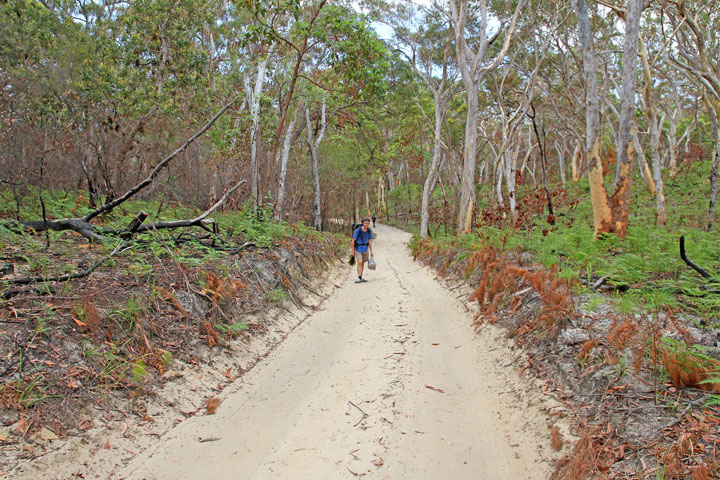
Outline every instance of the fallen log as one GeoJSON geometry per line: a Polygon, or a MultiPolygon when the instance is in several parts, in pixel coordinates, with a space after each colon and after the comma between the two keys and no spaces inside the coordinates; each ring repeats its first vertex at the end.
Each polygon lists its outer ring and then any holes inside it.
{"type": "Polygon", "coordinates": [[[247,182],[247,180],[241,180],[230,189],[210,208],[194,219],[186,220],[159,222],[138,226],[136,232],[138,233],[146,231],[173,228],[198,226],[213,233],[207,226],[214,224],[214,219],[207,217],[220,206],[221,206],[230,195],[241,186],[247,182]]]}
{"type": "Polygon", "coordinates": [[[80,234],[84,237],[94,241],[99,241],[104,238],[95,231],[95,226],[78,218],[66,218],[64,219],[49,219],[34,221],[16,221],[4,222],[3,226],[13,231],[20,233],[32,233],[41,232],[49,230],[58,231],[65,231],[69,230],[74,231],[80,234]]]}
{"type": "Polygon", "coordinates": [[[207,217],[222,204],[234,191],[247,182],[247,180],[241,180],[225,193],[214,205],[197,217],[189,220],[185,220],[164,222],[157,222],[145,225],[141,224],[148,215],[142,210],[131,222],[127,228],[122,230],[102,229],[102,233],[119,235],[124,239],[114,250],[110,255],[96,262],[88,268],[76,273],[53,277],[33,276],[24,277],[12,279],[4,279],[9,283],[19,285],[25,285],[33,283],[54,281],[61,282],[86,277],[90,275],[93,271],[120,251],[130,237],[135,233],[170,228],[199,226],[211,232],[206,226],[215,223],[213,219],[207,217]]]}
{"type": "MultiPolygon", "coordinates": [[[[33,283],[48,282],[54,281],[57,282],[61,282],[86,277],[88,276],[101,265],[111,258],[113,256],[109,256],[99,260],[86,269],[76,273],[53,277],[45,277],[41,276],[4,279],[4,281],[10,283],[18,285],[25,285],[33,283]]],[[[5,292],[3,296],[4,299],[9,292],[5,292]]]]}

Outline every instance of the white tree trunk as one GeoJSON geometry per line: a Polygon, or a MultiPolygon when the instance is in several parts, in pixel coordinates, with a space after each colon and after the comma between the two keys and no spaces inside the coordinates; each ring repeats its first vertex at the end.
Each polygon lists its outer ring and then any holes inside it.
{"type": "Polygon", "coordinates": [[[714,211],[719,190],[720,176],[720,128],[718,116],[718,112],[710,105],[710,101],[706,99],[705,102],[708,107],[709,116],[711,121],[714,144],[712,155],[713,160],[710,175],[710,185],[711,189],[709,202],[708,217],[706,228],[707,231],[711,231],[714,221],[714,211]]]}
{"type": "Polygon", "coordinates": [[[284,212],[284,203],[286,192],[286,184],[287,168],[289,157],[293,144],[298,138],[305,125],[305,119],[302,115],[302,121],[299,127],[295,128],[298,122],[298,118],[293,118],[288,125],[281,152],[281,165],[278,183],[278,192],[276,212],[275,217],[281,220],[284,212]]]}
{"type": "Polygon", "coordinates": [[[321,193],[320,186],[318,150],[324,136],[326,125],[326,106],[323,102],[319,128],[319,132],[317,138],[313,138],[314,134],[310,117],[310,112],[309,107],[306,107],[305,114],[307,125],[307,142],[311,153],[313,180],[314,184],[314,226],[317,231],[322,231],[321,193]]]}
{"type": "Polygon", "coordinates": [[[509,203],[510,213],[514,222],[516,220],[517,210],[516,187],[516,168],[519,149],[516,147],[506,149],[504,165],[505,169],[504,175],[507,189],[507,194],[509,203]]]}
{"type": "Polygon", "coordinates": [[[281,153],[281,165],[278,183],[278,191],[276,212],[275,217],[281,220],[283,213],[283,209],[285,194],[285,184],[287,172],[287,166],[292,144],[292,140],[293,132],[295,127],[296,119],[293,118],[288,125],[281,153]]]}
{"type": "Polygon", "coordinates": [[[625,37],[623,59],[623,67],[619,133],[620,139],[620,144],[618,152],[619,176],[616,182],[617,187],[613,193],[612,224],[612,230],[622,239],[626,234],[629,215],[630,190],[631,186],[631,166],[634,154],[633,143],[633,133],[635,118],[636,77],[638,60],[639,32],[639,26],[643,8],[643,0],[627,0],[625,27],[625,37]]]}
{"type": "Polygon", "coordinates": [[[600,119],[599,92],[597,87],[596,68],[596,63],[593,39],[585,0],[573,0],[578,20],[578,30],[583,52],[583,74],[585,82],[586,135],[585,156],[588,162],[590,191],[592,203],[595,235],[606,230],[612,219],[612,213],[609,205],[607,191],[604,184],[604,178],[600,153],[600,119]]]}
{"type": "Polygon", "coordinates": [[[388,188],[391,193],[395,188],[395,178],[394,173],[391,165],[391,168],[387,173],[388,188]]]}
{"type": "Polygon", "coordinates": [[[251,162],[250,166],[251,174],[251,193],[253,204],[253,208],[256,209],[259,203],[258,180],[259,175],[257,159],[259,123],[260,102],[264,85],[265,76],[267,65],[274,49],[274,43],[270,48],[268,54],[258,67],[254,87],[250,77],[246,72],[244,75],[244,86],[246,94],[246,98],[250,111],[252,124],[250,133],[251,153],[251,162]]]}
{"type": "Polygon", "coordinates": [[[465,38],[468,0],[460,0],[458,5],[455,0],[449,2],[454,30],[458,64],[461,72],[466,94],[467,107],[461,188],[458,212],[458,233],[470,233],[475,206],[475,174],[477,131],[478,95],[484,76],[498,67],[506,55],[515,32],[518,17],[520,12],[527,2],[523,0],[519,1],[505,36],[503,45],[494,59],[490,63],[485,63],[485,54],[489,45],[488,30],[488,14],[486,0],[478,1],[480,22],[477,31],[472,33],[472,38],[478,39],[477,52],[470,48],[465,38]]]}
{"type": "Polygon", "coordinates": [[[446,107],[445,96],[445,92],[440,89],[434,91],[435,97],[434,101],[435,105],[435,114],[434,137],[433,155],[430,167],[424,183],[421,210],[421,217],[420,238],[427,238],[428,234],[429,216],[429,208],[430,202],[437,180],[441,158],[442,138],[442,125],[446,107]]]}
{"type": "Polygon", "coordinates": [[[579,165],[581,152],[580,150],[580,146],[579,142],[577,142],[571,160],[571,171],[572,179],[575,181],[579,180],[580,176],[580,170],[579,165]]]}
{"type": "Polygon", "coordinates": [[[678,75],[676,70],[673,70],[672,75],[673,103],[670,114],[668,131],[667,135],[668,139],[668,144],[669,162],[667,166],[670,171],[670,177],[674,179],[677,174],[677,155],[680,143],[677,134],[682,109],[678,81],[678,75]]]}
{"type": "Polygon", "coordinates": [[[632,137],[634,151],[634,155],[637,160],[638,170],[643,181],[647,186],[651,196],[655,196],[655,186],[650,169],[646,160],[642,145],[638,136],[636,127],[634,127],[632,137]]]}
{"type": "MultiPolygon", "coordinates": [[[[659,127],[664,121],[664,114],[659,121],[655,118],[651,118],[651,137],[650,144],[652,168],[655,187],[656,211],[656,222],[658,226],[665,226],[667,222],[666,214],[664,188],[661,169],[661,159],[659,151],[660,138],[659,127]]],[[[653,117],[656,116],[653,109],[653,117]]]]}
{"type": "Polygon", "coordinates": [[[566,177],[565,154],[565,150],[560,148],[560,146],[556,144],[555,147],[558,157],[559,168],[562,185],[564,189],[566,185],[566,177]]]}
{"type": "Polygon", "coordinates": [[[498,204],[501,209],[505,207],[502,191],[502,186],[504,175],[504,152],[498,157],[498,161],[495,169],[496,181],[496,196],[498,204]]]}

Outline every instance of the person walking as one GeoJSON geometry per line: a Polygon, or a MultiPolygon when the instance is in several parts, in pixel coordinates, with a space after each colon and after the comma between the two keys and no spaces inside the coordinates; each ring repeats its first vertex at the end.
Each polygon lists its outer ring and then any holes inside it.
{"type": "Polygon", "coordinates": [[[354,283],[359,283],[368,282],[363,277],[364,265],[368,262],[369,258],[373,256],[372,241],[373,236],[372,231],[369,227],[370,223],[370,218],[364,218],[360,221],[362,225],[353,232],[351,247],[356,260],[357,266],[358,278],[354,283]]]}
{"type": "Polygon", "coordinates": [[[376,226],[376,224],[377,216],[373,214],[371,218],[372,220],[373,228],[377,227],[376,226]]]}

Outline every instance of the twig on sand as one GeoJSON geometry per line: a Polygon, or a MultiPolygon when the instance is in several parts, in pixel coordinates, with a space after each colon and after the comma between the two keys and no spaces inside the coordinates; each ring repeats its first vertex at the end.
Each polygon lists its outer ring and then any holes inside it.
{"type": "Polygon", "coordinates": [[[348,403],[349,403],[363,414],[363,417],[357,422],[352,426],[354,427],[358,425],[364,420],[369,417],[369,415],[357,405],[353,402],[349,400],[348,399],[348,403]]]}
{"type": "Polygon", "coordinates": [[[388,359],[395,356],[396,355],[405,355],[405,352],[395,352],[385,357],[384,358],[384,359],[388,359]]]}
{"type": "Polygon", "coordinates": [[[363,473],[358,473],[353,471],[348,467],[346,467],[348,471],[356,477],[362,477],[366,475],[363,473]]]}
{"type": "Polygon", "coordinates": [[[442,389],[435,387],[434,387],[430,385],[425,385],[426,388],[440,393],[444,393],[446,392],[442,389]]]}

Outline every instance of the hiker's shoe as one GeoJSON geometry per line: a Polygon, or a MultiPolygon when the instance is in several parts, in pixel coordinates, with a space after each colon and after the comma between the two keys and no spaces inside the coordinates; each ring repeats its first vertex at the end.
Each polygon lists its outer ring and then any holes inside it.
{"type": "Polygon", "coordinates": [[[359,279],[355,280],[355,283],[362,283],[364,280],[361,278],[357,278],[359,279]]]}
{"type": "Polygon", "coordinates": [[[363,278],[361,278],[360,281],[361,282],[366,283],[364,282],[368,282],[369,281],[363,278]]]}

